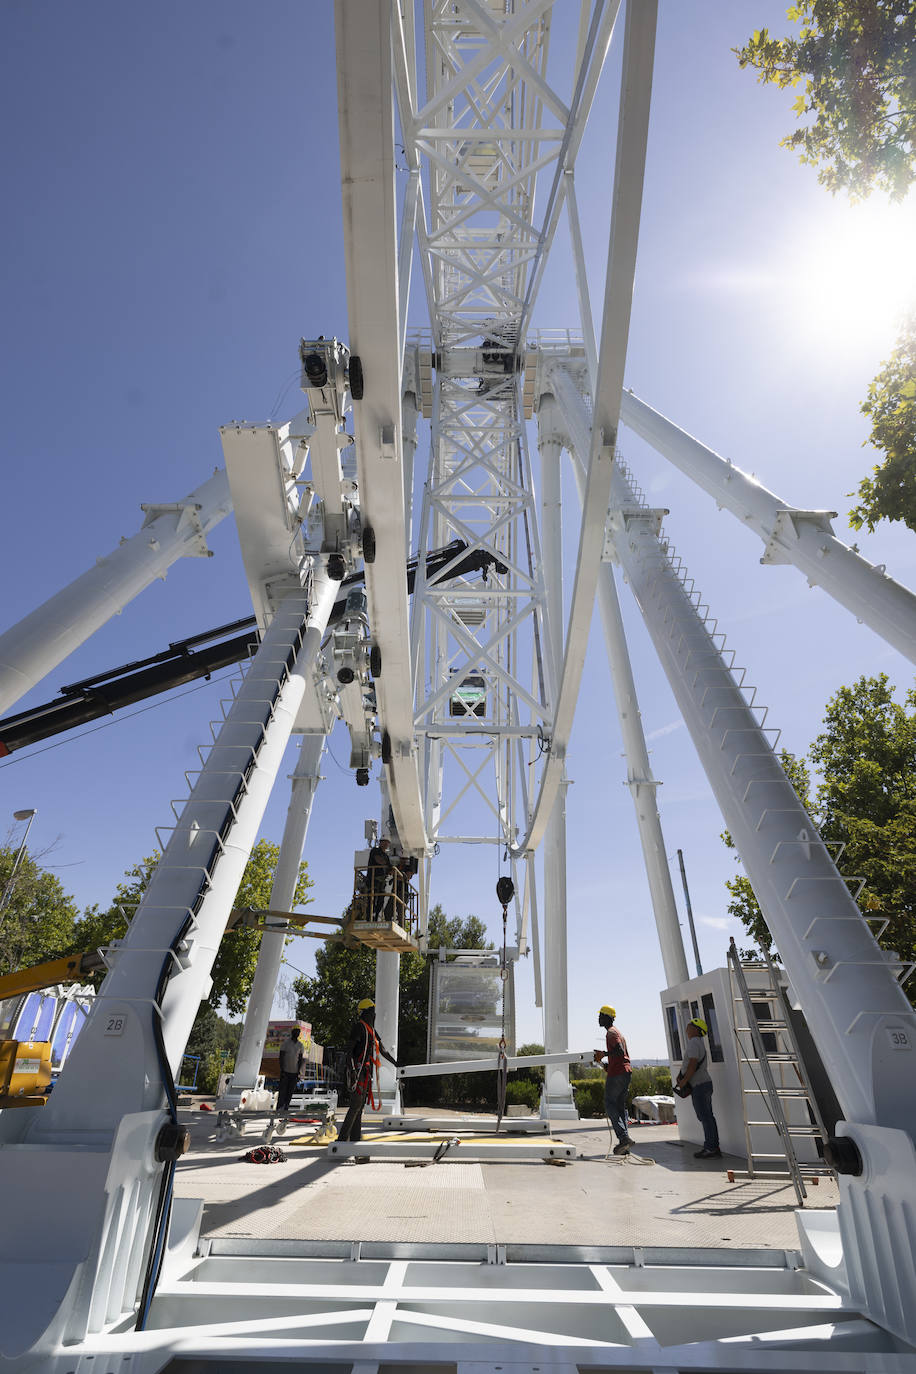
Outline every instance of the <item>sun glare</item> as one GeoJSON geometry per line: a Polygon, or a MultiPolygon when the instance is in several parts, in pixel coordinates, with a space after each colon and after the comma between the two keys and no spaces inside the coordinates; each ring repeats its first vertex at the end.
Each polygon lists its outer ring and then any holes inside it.
{"type": "Polygon", "coordinates": [[[852,206],[839,200],[830,207],[831,213],[819,218],[797,245],[796,271],[792,273],[793,315],[797,328],[814,343],[844,352],[844,343],[870,349],[883,358],[892,348],[905,313],[916,308],[916,198],[910,196],[904,205],[891,206],[875,200],[852,206]]]}

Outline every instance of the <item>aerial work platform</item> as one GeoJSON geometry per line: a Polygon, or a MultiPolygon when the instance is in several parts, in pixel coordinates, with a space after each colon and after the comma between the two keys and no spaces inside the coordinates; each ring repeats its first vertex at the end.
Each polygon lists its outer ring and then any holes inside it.
{"type": "Polygon", "coordinates": [[[346,943],[361,943],[381,951],[404,952],[417,951],[419,947],[417,907],[417,892],[410,886],[409,879],[395,866],[390,874],[369,865],[357,865],[355,869],[354,896],[344,918],[343,938],[346,943]]]}

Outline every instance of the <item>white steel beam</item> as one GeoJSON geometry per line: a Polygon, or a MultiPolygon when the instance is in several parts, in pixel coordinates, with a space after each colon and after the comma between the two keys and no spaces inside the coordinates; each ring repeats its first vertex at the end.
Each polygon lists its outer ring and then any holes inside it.
{"type": "MultiPolygon", "coordinates": [[[[880,949],[835,863],[784,772],[769,736],[722,651],[722,637],[695,589],[688,592],[686,571],[659,530],[661,513],[646,506],[619,455],[613,473],[608,536],[641,611],[680,710],[783,962],[845,1116],[835,1130],[852,1155],[838,1174],[842,1198],[839,1221],[852,1296],[873,1319],[910,1342],[916,1338],[916,1267],[899,1259],[916,1253],[916,1218],[904,1198],[916,1196],[916,1078],[911,1061],[916,1051],[916,1016],[899,983],[900,961],[880,949]]],[[[588,416],[583,398],[565,416],[577,443],[586,443],[588,416]]]]}
{"type": "MultiPolygon", "coordinates": [[[[632,797],[665,973],[668,987],[688,980],[688,968],[656,799],[657,782],[652,772],[641,719],[612,565],[603,564],[597,592],[617,711],[627,764],[627,784],[632,797]]],[[[546,389],[537,404],[539,431],[561,429],[570,452],[580,504],[585,500],[585,469],[581,455],[587,451],[589,439],[582,401],[569,367],[558,360],[548,366],[540,384],[546,389]]],[[[571,365],[587,391],[587,381],[582,375],[582,363],[571,365]]]]}
{"type": "MultiPolygon", "coordinates": [[[[275,993],[289,926],[267,929],[262,933],[255,973],[249,997],[230,1090],[218,1105],[235,1106],[245,1094],[251,1109],[256,1106],[252,1096],[260,1070],[270,1013],[275,993]]],[[[319,778],[320,763],[326,740],[323,734],[312,733],[303,736],[292,780],[290,801],[270,896],[270,909],[292,911],[302,855],[319,778]]]]}
{"type": "Polygon", "coordinates": [[[7,1294],[30,1291],[36,1270],[54,1254],[55,1282],[41,1286],[41,1300],[15,1300],[20,1318],[0,1331],[0,1355],[16,1356],[52,1333],[73,1343],[133,1310],[151,1241],[155,1192],[167,1168],[156,1144],[172,1113],[165,1110],[194,1018],[210,986],[210,971],[322,638],[337,587],[318,566],[308,588],[287,598],[269,628],[200,772],[125,936],[111,952],[113,962],[59,1082],[45,1108],[0,1114],[0,1207],[6,1223],[0,1234],[0,1285],[7,1294]],[[31,1200],[39,1187],[45,1204],[39,1220],[31,1200]]]}
{"type": "Polygon", "coordinates": [[[178,503],[142,505],[146,517],[141,529],[59,592],[0,636],[0,714],[6,711],[84,641],[155,580],[164,579],[170,566],[181,556],[209,557],[205,536],[233,509],[225,471],[216,470],[211,478],[178,503]]]}
{"type": "Polygon", "coordinates": [[[402,459],[400,324],[393,118],[392,7],[390,0],[335,0],[341,172],[350,351],[362,360],[365,383],[364,397],[353,404],[362,518],[376,530],[377,558],[364,569],[372,635],[381,654],[382,672],[375,682],[380,725],[390,738],[389,791],[399,838],[407,850],[425,853],[427,842],[414,745],[408,603],[404,571],[406,528],[402,459]]]}
{"type": "MultiPolygon", "coordinates": [[[[470,1060],[441,1062],[436,1064],[404,1066],[397,1071],[400,1078],[411,1078],[435,1075],[493,1070],[499,1067],[499,1060],[494,1056],[470,1060]]],[[[557,1053],[529,1056],[511,1056],[506,1060],[509,1070],[534,1066],[545,1067],[594,1062],[594,1051],[557,1053]]]]}
{"type": "Polygon", "coordinates": [[[818,585],[906,657],[916,664],[916,595],[887,575],[883,566],[875,566],[834,535],[830,522],[837,512],[799,510],[786,503],[732,463],[704,445],[628,391],[622,396],[621,421],[659,452],[759,536],[766,546],[762,564],[792,563],[803,572],[811,586],[818,585]]]}
{"type": "Polygon", "coordinates": [[[609,498],[624,373],[641,210],[657,16],[656,0],[627,7],[612,214],[603,320],[594,405],[594,418],[576,570],[566,634],[563,668],[554,718],[550,750],[527,833],[512,849],[516,854],[540,844],[562,779],[583,669],[604,544],[604,516],[609,498]]]}
{"type": "MultiPolygon", "coordinates": [[[[453,1161],[516,1162],[556,1159],[573,1160],[579,1155],[575,1145],[555,1141],[551,1143],[519,1140],[505,1135],[502,1143],[483,1141],[470,1136],[462,1139],[454,1138],[445,1158],[453,1161]]],[[[377,1140],[370,1135],[359,1141],[334,1142],[327,1147],[326,1155],[330,1158],[344,1158],[362,1156],[377,1160],[426,1159],[432,1160],[449,1140],[447,1134],[438,1140],[427,1141],[413,1140],[377,1140]]]]}

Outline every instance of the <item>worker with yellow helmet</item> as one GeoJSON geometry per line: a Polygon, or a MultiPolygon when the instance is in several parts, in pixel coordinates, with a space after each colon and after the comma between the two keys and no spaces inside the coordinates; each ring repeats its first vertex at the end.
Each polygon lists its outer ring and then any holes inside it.
{"type": "MultiPolygon", "coordinates": [[[[389,1054],[375,1028],[375,1002],[369,998],[362,998],[357,1005],[357,1019],[353,1026],[347,1048],[346,1072],[349,1095],[347,1116],[337,1138],[342,1141],[361,1141],[362,1113],[368,1099],[372,1108],[376,1106],[373,1088],[373,1075],[377,1089],[380,1055],[397,1068],[397,1061],[389,1054]]],[[[363,1163],[369,1162],[367,1157],[359,1156],[356,1162],[363,1163]]]]}
{"type": "Polygon", "coordinates": [[[605,1004],[599,1010],[598,1023],[606,1032],[606,1051],[594,1050],[595,1063],[606,1059],[605,1104],[606,1115],[610,1126],[617,1134],[618,1142],[614,1149],[614,1155],[624,1155],[629,1153],[633,1143],[628,1131],[627,1101],[631,1077],[631,1067],[626,1040],[614,1026],[616,1011],[612,1006],[605,1004]]]}
{"type": "Polygon", "coordinates": [[[698,1016],[688,1021],[686,1029],[687,1041],[685,1056],[674,1086],[675,1093],[680,1097],[691,1097],[695,1113],[703,1131],[704,1140],[703,1147],[693,1155],[698,1159],[721,1158],[717,1123],[712,1108],[713,1083],[708,1068],[708,1053],[705,1038],[708,1032],[707,1022],[698,1016]]]}

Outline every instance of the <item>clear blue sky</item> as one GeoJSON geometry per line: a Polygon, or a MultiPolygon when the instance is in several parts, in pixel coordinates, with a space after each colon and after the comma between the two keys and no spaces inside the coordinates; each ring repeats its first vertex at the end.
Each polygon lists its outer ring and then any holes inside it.
{"type": "MultiPolygon", "coordinates": [[[[334,80],[333,7],[329,2],[199,0],[140,8],[119,3],[7,0],[0,10],[0,104],[6,208],[1,224],[4,513],[3,624],[11,624],[139,527],[140,503],[179,500],[222,462],[218,425],[294,412],[298,337],[346,333],[334,80]]],[[[785,32],[784,5],[723,0],[662,0],[651,136],[627,386],[798,507],[840,510],[871,463],[858,404],[890,345],[916,230],[913,203],[894,216],[876,201],[858,210],[828,196],[777,140],[792,128],[791,95],[758,87],[730,53],[757,26],[785,32]]],[[[625,431],[622,445],[651,502],[671,508],[668,528],[790,749],[808,747],[831,692],[863,673],[886,672],[901,688],[913,681],[908,663],[789,568],[760,567],[760,542],[625,431]]],[[[569,764],[570,1041],[577,1048],[597,1043],[596,1008],[611,1000],[636,1056],[665,1054],[657,996],[663,982],[600,636],[594,633],[569,764]]],[[[124,868],[151,850],[221,693],[213,683],[107,727],[0,764],[0,833],[14,809],[38,807],[31,838],[80,904],[108,903],[124,868]]],[[[735,866],[719,840],[721,820],[633,605],[623,599],[669,854],[685,850],[704,966],[722,964],[729,933],[723,882],[735,866]]],[[[231,520],[212,535],[213,560],[184,560],[58,669],[22,705],[50,698],[61,684],[163,648],[168,642],[249,613],[250,604],[231,520]]],[[[353,851],[374,798],[329,756],[307,846],[317,911],[336,914],[347,902],[353,851]]],[[[596,301],[601,301],[617,90],[606,82],[576,169],[596,301]]],[[[432,894],[452,914],[479,913],[496,933],[496,856],[476,848],[472,860],[441,857],[432,894]]],[[[561,233],[536,314],[539,327],[575,327],[571,266],[561,233]]],[[[857,542],[904,584],[916,585],[916,540],[890,527],[857,542]]],[[[542,1038],[525,967],[519,974],[519,1038],[542,1038]]],[[[287,802],[278,788],[262,832],[278,840],[287,802]]],[[[349,749],[341,726],[330,749],[344,763],[349,749]]],[[[310,949],[303,941],[290,956],[309,969],[310,949]]],[[[417,300],[411,323],[425,323],[417,300]]]]}

